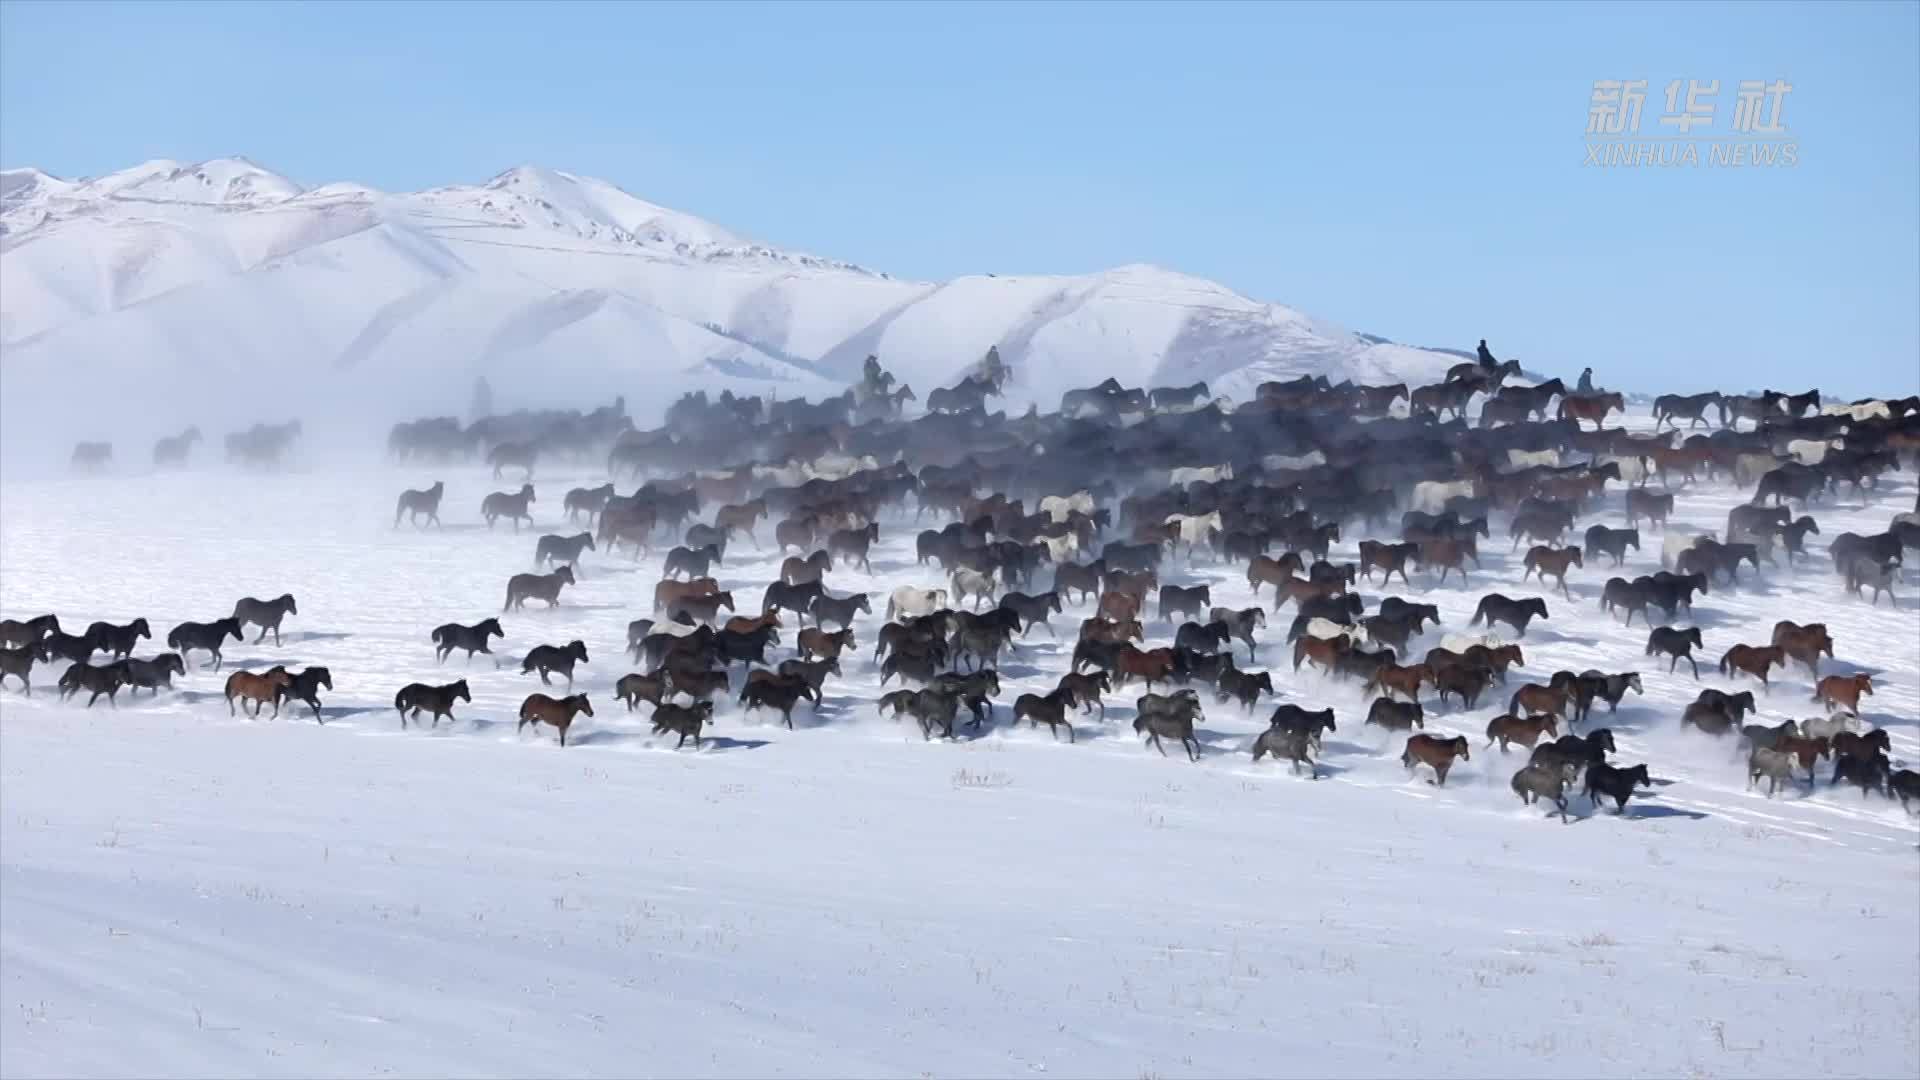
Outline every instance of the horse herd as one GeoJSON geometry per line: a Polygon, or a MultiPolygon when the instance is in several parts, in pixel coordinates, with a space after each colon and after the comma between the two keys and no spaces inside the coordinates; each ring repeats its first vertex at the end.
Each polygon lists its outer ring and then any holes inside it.
{"type": "MultiPolygon", "coordinates": [[[[1141,683],[1132,728],[1163,755],[1170,741],[1198,761],[1207,702],[1251,711],[1277,694],[1274,673],[1255,667],[1269,617],[1287,616],[1292,667],[1351,682],[1369,702],[1361,724],[1406,734],[1400,761],[1443,787],[1455,762],[1471,760],[1467,736],[1428,731],[1424,691],[1472,710],[1497,686],[1507,709],[1485,726],[1486,747],[1528,749],[1510,787],[1522,801],[1548,800],[1564,819],[1573,790],[1623,807],[1652,781],[1647,764],[1622,765],[1609,728],[1580,729],[1598,702],[1612,710],[1650,679],[1698,678],[1702,630],[1670,621],[1741,574],[1807,556],[1807,537],[1823,535],[1809,510],[1843,485],[1864,493],[1920,457],[1920,401],[1873,401],[1823,409],[1820,393],[1660,397],[1652,434],[1605,427],[1622,395],[1506,384],[1519,367],[1466,363],[1432,386],[1360,386],[1307,377],[1263,384],[1237,408],[1199,384],[1147,391],[1109,381],[1066,394],[1056,414],[987,412],[1013,373],[994,353],[953,386],[934,390],[923,415],[906,419],[891,376],[870,359],[864,383],[824,403],[687,395],[656,429],[636,430],[621,403],[594,411],[412,421],[396,426],[388,450],[403,461],[484,459],[497,479],[518,468],[520,488],[487,495],[478,509],[487,526],[531,524],[539,459],[603,460],[614,481],[567,491],[559,506],[585,530],[535,541],[537,571],[508,578],[503,615],[534,599],[555,607],[579,578],[583,553],[664,555],[651,616],[630,623],[624,647],[637,668],[614,685],[629,711],[647,702],[655,731],[699,744],[720,696],[791,719],[801,703],[817,705],[863,650],[854,629],[881,597],[828,587],[871,568],[882,528],[913,530],[917,564],[939,566],[944,583],[888,592],[869,659],[879,672],[881,714],[911,717],[926,739],[979,730],[997,714],[1002,656],[1071,605],[1092,605],[1053,689],[1017,695],[1008,715],[1074,742],[1074,720],[1107,713],[1106,696],[1141,683]],[[1642,550],[1641,521],[1662,530],[1662,571],[1604,582],[1601,608],[1649,623],[1645,655],[1669,660],[1668,672],[1556,670],[1525,679],[1527,628],[1574,598],[1567,579],[1642,550]],[[1547,596],[1481,595],[1469,624],[1479,632],[1414,651],[1413,639],[1439,632],[1439,608],[1406,596],[1363,597],[1361,584],[1430,588],[1478,569],[1496,517],[1547,596]],[[1752,503],[1734,508],[1720,537],[1666,530],[1675,503],[1703,480],[1752,485],[1752,503]],[[1181,555],[1239,561],[1257,598],[1271,586],[1271,606],[1217,607],[1207,586],[1160,580],[1181,555]],[[772,543],[784,558],[756,611],[711,574],[742,546],[772,543]],[[1344,536],[1357,541],[1357,562],[1329,561],[1344,536]],[[1149,647],[1146,628],[1165,625],[1170,643],[1149,647]],[[618,479],[648,479],[623,496],[618,479]]],[[[1831,780],[1908,801],[1920,796],[1920,774],[1894,767],[1885,731],[1859,731],[1858,698],[1874,692],[1869,675],[1819,672],[1836,648],[1825,624],[1780,621],[1763,641],[1728,643],[1716,669],[1770,693],[1773,669],[1804,666],[1829,716],[1770,727],[1743,723],[1754,694],[1704,688],[1677,724],[1748,746],[1749,783],[1811,779],[1816,761],[1832,761],[1831,780]]],[[[168,655],[133,658],[145,621],[67,635],[53,616],[0,625],[0,678],[63,659],[62,696],[168,687],[197,650],[219,671],[222,642],[257,626],[261,642],[298,609],[292,596],[241,600],[227,618],[173,628],[168,655]]],[[[1827,550],[1845,588],[1888,593],[1906,553],[1920,548],[1920,515],[1898,514],[1883,533],[1834,535],[1827,550]]],[[[1250,749],[1318,777],[1323,734],[1338,730],[1334,708],[1279,702],[1250,749]]],[[[228,677],[229,710],[306,702],[318,718],[328,671],[273,669],[228,677]]],[[[465,680],[406,685],[393,698],[401,723],[449,718],[472,694],[465,680]]],[[[427,630],[436,662],[488,653],[506,630],[495,616],[427,630]]],[[[553,726],[563,746],[577,717],[595,715],[588,695],[530,694],[517,723],[553,726]]],[[[520,670],[548,685],[590,661],[587,641],[533,647],[520,670]]],[[[400,494],[392,526],[439,527],[445,483],[400,494]]]]}

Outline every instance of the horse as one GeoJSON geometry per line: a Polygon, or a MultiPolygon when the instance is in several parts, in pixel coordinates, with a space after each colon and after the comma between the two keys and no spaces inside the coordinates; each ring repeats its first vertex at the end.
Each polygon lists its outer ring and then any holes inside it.
{"type": "MultiPolygon", "coordinates": [[[[1570,600],[1570,592],[1565,578],[1570,567],[1584,565],[1581,548],[1569,547],[1557,549],[1543,545],[1531,547],[1524,559],[1526,571],[1523,575],[1523,582],[1537,572],[1543,581],[1549,577],[1557,578],[1564,595],[1570,600]]],[[[1544,603],[1540,611],[1544,618],[1544,603]]]]}
{"type": "Polygon", "coordinates": [[[511,467],[523,468],[525,479],[530,479],[533,473],[538,449],[531,443],[503,442],[492,448],[487,455],[486,462],[493,468],[492,479],[497,480],[502,479],[504,469],[511,467]]]}
{"type": "Polygon", "coordinates": [[[596,516],[601,513],[615,492],[614,484],[609,482],[593,488],[577,487],[569,490],[563,500],[563,508],[569,522],[575,521],[577,515],[584,514],[587,523],[592,524],[596,516]]]}
{"type": "Polygon", "coordinates": [[[76,471],[97,471],[112,463],[112,444],[108,442],[91,442],[83,441],[76,444],[70,460],[71,467],[76,471]]]}
{"type": "Polygon", "coordinates": [[[58,681],[59,694],[62,700],[67,700],[82,689],[91,693],[86,707],[91,708],[100,695],[107,695],[111,707],[118,708],[114,697],[125,682],[123,670],[117,663],[95,667],[85,662],[76,662],[69,666],[58,681]]]}
{"type": "Polygon", "coordinates": [[[440,718],[444,716],[453,721],[452,707],[456,701],[472,701],[467,681],[463,679],[453,683],[437,686],[419,683],[409,684],[396,693],[394,704],[400,716],[403,730],[408,727],[409,713],[415,721],[424,709],[432,715],[432,726],[436,728],[440,718]]]}
{"type": "Polygon", "coordinates": [[[444,481],[436,481],[430,488],[404,490],[398,498],[393,528],[397,530],[403,516],[407,516],[410,523],[418,527],[418,519],[421,514],[426,514],[429,523],[437,528],[444,528],[438,516],[438,510],[445,488],[444,481]]]}
{"type": "Polygon", "coordinates": [[[516,735],[530,722],[537,728],[542,723],[553,726],[558,730],[560,747],[566,746],[567,732],[576,716],[583,713],[588,716],[594,715],[589,698],[586,694],[579,694],[560,699],[555,699],[541,693],[533,693],[525,699],[518,713],[516,735]]]}
{"type": "Polygon", "coordinates": [[[269,601],[246,597],[236,602],[232,617],[243,629],[249,625],[258,625],[262,629],[254,644],[262,644],[269,631],[274,635],[276,646],[281,645],[280,624],[288,614],[298,614],[296,602],[292,594],[288,593],[269,601]]]}
{"type": "Polygon", "coordinates": [[[1682,628],[1665,626],[1651,629],[1643,655],[1663,654],[1670,656],[1670,674],[1676,670],[1678,660],[1682,658],[1688,659],[1695,678],[1699,678],[1698,665],[1692,654],[1693,649],[1702,647],[1701,631],[1698,627],[1682,628]]]}
{"type": "Polygon", "coordinates": [[[1470,750],[1467,739],[1462,735],[1449,738],[1421,733],[1409,736],[1400,760],[1411,774],[1421,763],[1428,766],[1436,773],[1435,786],[1443,786],[1455,759],[1470,760],[1470,750]]]}
{"type": "Polygon", "coordinates": [[[465,626],[455,623],[443,624],[432,631],[430,637],[435,644],[436,662],[442,664],[455,648],[466,649],[469,662],[475,652],[491,654],[488,644],[491,637],[504,637],[504,632],[497,618],[490,617],[472,626],[465,626]]]}
{"type": "Polygon", "coordinates": [[[681,748],[690,736],[697,750],[701,744],[701,732],[704,725],[711,722],[714,705],[713,701],[699,701],[687,707],[671,702],[659,705],[652,714],[653,735],[672,733],[679,736],[675,749],[681,748]]]}
{"type": "Polygon", "coordinates": [[[157,467],[185,465],[191,449],[203,437],[197,426],[191,426],[179,435],[163,437],[155,442],[152,455],[153,464],[157,467]]]}
{"type": "Polygon", "coordinates": [[[525,674],[537,671],[544,685],[550,685],[549,672],[558,671],[566,675],[569,688],[573,685],[573,670],[576,664],[589,662],[587,651],[583,641],[573,640],[567,646],[538,645],[531,649],[523,661],[521,673],[525,674]]]}
{"type": "Polygon", "coordinates": [[[1585,394],[1574,394],[1563,397],[1558,410],[1558,419],[1571,421],[1576,424],[1581,420],[1591,420],[1595,425],[1596,432],[1601,429],[1608,414],[1613,411],[1625,411],[1625,402],[1622,394],[1617,391],[1585,394]]]}
{"type": "Polygon", "coordinates": [[[582,532],[570,537],[551,534],[544,535],[537,540],[534,560],[535,566],[565,565],[576,569],[583,552],[597,550],[592,533],[582,532]]]}
{"type": "Polygon", "coordinates": [[[526,482],[517,493],[493,492],[483,499],[481,512],[491,532],[498,518],[511,518],[516,534],[520,529],[520,521],[525,520],[530,527],[532,523],[529,505],[536,500],[533,486],[526,482]]]}
{"type": "Polygon", "coordinates": [[[1549,619],[1545,601],[1537,597],[1513,599],[1498,593],[1489,593],[1481,599],[1470,622],[1471,626],[1478,626],[1484,620],[1489,627],[1497,623],[1504,623],[1514,628],[1519,635],[1524,636],[1529,623],[1533,618],[1549,619]]]}
{"type": "Polygon", "coordinates": [[[1868,672],[1843,675],[1830,675],[1819,679],[1814,688],[1813,701],[1827,706],[1830,711],[1839,711],[1843,706],[1848,714],[1856,717],[1860,714],[1858,704],[1860,695],[1873,695],[1872,677],[1868,672]]]}
{"type": "Polygon", "coordinates": [[[1766,692],[1770,692],[1769,669],[1774,666],[1785,666],[1785,651],[1777,646],[1754,646],[1743,644],[1736,644],[1723,655],[1718,665],[1719,672],[1724,675],[1747,674],[1760,679],[1766,692]]]}
{"type": "Polygon", "coordinates": [[[274,718],[278,715],[282,690],[292,685],[292,677],[283,666],[276,666],[261,675],[246,671],[237,671],[229,676],[225,684],[224,695],[229,705],[230,715],[235,715],[234,698],[239,697],[254,704],[250,715],[257,718],[263,704],[270,702],[274,705],[274,718]]]}
{"type": "Polygon", "coordinates": [[[323,687],[331,692],[333,685],[330,670],[323,666],[312,666],[295,673],[290,673],[290,680],[279,689],[279,696],[276,702],[276,715],[280,702],[291,699],[310,705],[316,721],[325,724],[318,692],[323,687]]]}
{"type": "Polygon", "coordinates": [[[1507,753],[1511,743],[1517,742],[1531,749],[1538,741],[1542,735],[1557,736],[1558,717],[1552,714],[1531,715],[1523,718],[1512,714],[1506,714],[1494,718],[1487,726],[1488,746],[1492,746],[1497,740],[1503,753],[1507,753]]]}
{"type": "Polygon", "coordinates": [[[209,623],[184,622],[173,628],[166,639],[168,647],[186,657],[194,650],[208,651],[213,658],[212,670],[219,670],[223,662],[221,645],[229,635],[236,641],[244,641],[241,624],[237,618],[230,617],[209,623]]]}
{"type": "Polygon", "coordinates": [[[557,607],[561,590],[564,586],[576,584],[576,580],[571,567],[563,565],[554,571],[544,575],[527,573],[516,574],[509,578],[503,612],[521,609],[528,598],[544,600],[551,608],[557,607]]]}
{"type": "Polygon", "coordinates": [[[128,624],[120,626],[102,621],[91,624],[83,636],[94,643],[94,647],[118,659],[130,657],[140,639],[150,639],[152,635],[147,620],[143,618],[137,618],[128,624]]]}

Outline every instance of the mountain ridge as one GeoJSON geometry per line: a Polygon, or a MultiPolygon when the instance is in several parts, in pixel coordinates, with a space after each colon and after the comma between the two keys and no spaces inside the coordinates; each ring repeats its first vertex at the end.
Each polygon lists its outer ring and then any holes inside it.
{"type": "Polygon", "coordinates": [[[242,372],[290,386],[329,373],[309,394],[309,409],[357,407],[375,387],[395,411],[432,411],[454,384],[484,374],[501,393],[537,402],[563,397],[562,373],[579,401],[643,383],[639,402],[699,389],[791,395],[837,392],[873,353],[921,393],[953,381],[993,345],[1015,369],[1008,405],[1053,407],[1062,391],[1112,376],[1129,385],[1212,383],[1217,394],[1248,395],[1261,379],[1308,375],[1415,383],[1440,378],[1455,356],[1363,336],[1281,304],[1249,298],[1219,283],[1143,262],[1077,275],[977,274],[930,282],[901,279],[853,263],[781,248],[580,174],[521,164],[479,183],[391,193],[348,181],[307,187],[239,156],[188,165],[158,159],[99,177],[69,181],[32,168],[0,172],[0,375],[14,404],[49,397],[76,372],[161,397],[212,372],[242,372]]]}

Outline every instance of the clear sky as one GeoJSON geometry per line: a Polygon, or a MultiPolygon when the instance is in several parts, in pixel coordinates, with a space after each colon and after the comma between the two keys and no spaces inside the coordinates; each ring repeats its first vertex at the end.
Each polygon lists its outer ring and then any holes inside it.
{"type": "Polygon", "coordinates": [[[1648,387],[1822,385],[1847,392],[1914,392],[1920,383],[1920,4],[1387,5],[673,5],[33,3],[0,1],[0,163],[81,177],[149,159],[243,155],[308,185],[347,179],[394,190],[475,181],[524,162],[604,177],[637,194],[773,243],[929,280],[972,272],[1079,272],[1142,260],[1216,279],[1244,293],[1408,343],[1466,345],[1485,335],[1500,355],[1569,374],[1590,363],[1603,384],[1648,387]],[[1730,136],[1738,81],[1786,79],[1782,121],[1799,148],[1795,168],[1601,169],[1582,164],[1594,80],[1648,79],[1641,133],[1658,134],[1669,80],[1719,80],[1711,136],[1730,136]]]}

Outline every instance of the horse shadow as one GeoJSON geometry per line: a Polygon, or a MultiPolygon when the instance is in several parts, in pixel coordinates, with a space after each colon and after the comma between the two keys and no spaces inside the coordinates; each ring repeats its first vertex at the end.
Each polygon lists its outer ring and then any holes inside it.
{"type": "Polygon", "coordinates": [[[287,635],[287,640],[296,643],[316,641],[328,641],[349,639],[355,635],[349,632],[335,632],[303,631],[287,635]]]}
{"type": "MultiPolygon", "coordinates": [[[[372,706],[360,707],[334,706],[322,706],[320,713],[322,719],[327,721],[338,720],[355,716],[385,711],[381,708],[372,706]]],[[[306,714],[311,716],[311,710],[306,714]]]]}
{"type": "Polygon", "coordinates": [[[1861,665],[1854,662],[1823,657],[1820,661],[1819,669],[1822,676],[1835,675],[1849,675],[1866,674],[1878,679],[1886,669],[1861,665]]]}
{"type": "Polygon", "coordinates": [[[1869,713],[1862,712],[1859,716],[1860,720],[1866,723],[1870,723],[1876,728],[1909,727],[1920,728],[1920,720],[1912,717],[1903,717],[1888,713],[1875,712],[1869,713]]]}
{"type": "Polygon", "coordinates": [[[305,664],[303,660],[292,658],[268,657],[246,657],[237,659],[231,658],[225,659],[222,668],[213,674],[223,677],[242,670],[265,669],[280,666],[290,669],[305,664]]]}
{"type": "Polygon", "coordinates": [[[1638,802],[1630,802],[1622,816],[1636,820],[1645,819],[1649,820],[1677,818],[1689,820],[1704,820],[1710,817],[1708,814],[1654,803],[1638,802]]]}
{"type": "Polygon", "coordinates": [[[1692,626],[1705,630],[1721,628],[1740,621],[1729,617],[1723,611],[1713,608],[1696,608],[1689,611],[1676,612],[1676,616],[1685,615],[1687,620],[1692,626]]]}

